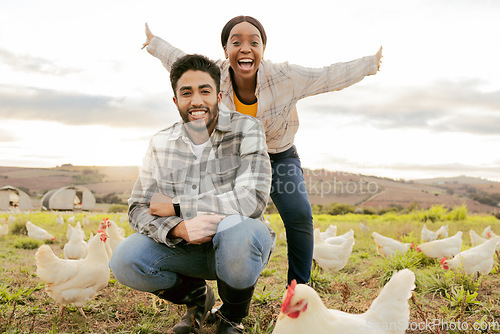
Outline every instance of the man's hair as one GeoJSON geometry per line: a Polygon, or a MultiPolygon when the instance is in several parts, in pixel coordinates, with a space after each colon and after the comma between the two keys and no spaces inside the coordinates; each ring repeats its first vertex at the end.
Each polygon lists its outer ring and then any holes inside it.
{"type": "Polygon", "coordinates": [[[176,91],[177,83],[181,76],[186,72],[190,70],[197,71],[202,71],[208,73],[212,78],[215,82],[217,95],[220,91],[220,79],[221,75],[219,66],[205,56],[196,54],[192,54],[190,55],[186,55],[176,60],[172,65],[170,73],[170,79],[174,95],[176,95],[176,91]]]}
{"type": "Polygon", "coordinates": [[[267,37],[263,25],[256,19],[250,16],[237,16],[228,21],[222,30],[221,35],[221,41],[223,48],[225,48],[231,31],[234,26],[238,24],[243,22],[247,22],[253,25],[259,30],[261,37],[263,45],[265,46],[267,42],[267,37]]]}

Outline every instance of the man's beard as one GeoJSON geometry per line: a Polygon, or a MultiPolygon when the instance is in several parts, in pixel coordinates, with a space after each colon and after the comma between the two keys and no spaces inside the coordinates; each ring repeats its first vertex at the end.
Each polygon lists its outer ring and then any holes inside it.
{"type": "Polygon", "coordinates": [[[216,121],[218,117],[219,110],[218,103],[215,103],[212,108],[206,107],[202,107],[206,109],[206,114],[212,117],[208,121],[208,123],[203,119],[192,121],[189,120],[189,114],[190,110],[195,109],[200,109],[200,107],[195,107],[187,109],[186,113],[181,113],[181,118],[183,119],[185,127],[190,131],[199,132],[207,131],[216,121]]]}

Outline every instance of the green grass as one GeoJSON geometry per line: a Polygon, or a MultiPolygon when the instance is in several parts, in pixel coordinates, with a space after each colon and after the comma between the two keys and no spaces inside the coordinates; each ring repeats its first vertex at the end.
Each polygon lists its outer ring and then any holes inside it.
{"type": "MultiPolygon", "coordinates": [[[[373,300],[395,271],[409,267],[416,275],[416,287],[414,297],[410,302],[410,321],[421,322],[424,318],[468,322],[470,329],[474,323],[489,323],[500,322],[500,266],[498,262],[490,274],[477,278],[453,271],[445,271],[437,260],[427,258],[423,254],[412,251],[387,259],[378,255],[371,235],[372,231],[406,242],[420,243],[420,232],[425,221],[429,229],[436,230],[440,225],[448,224],[450,237],[459,230],[464,232],[462,250],[471,247],[468,232],[471,228],[480,233],[489,224],[497,234],[500,230],[500,222],[493,216],[467,214],[462,206],[449,212],[439,207],[405,214],[390,213],[381,216],[350,214],[336,216],[324,215],[314,215],[314,224],[324,230],[331,224],[337,225],[338,236],[353,228],[356,240],[348,265],[337,273],[313,268],[310,283],[317,291],[327,307],[354,313],[365,312],[373,300]],[[363,232],[359,223],[369,226],[370,230],[363,232]]],[[[62,227],[56,224],[56,214],[44,212],[15,214],[16,221],[10,225],[9,234],[0,238],[0,333],[166,333],[183,315],[185,307],[157,301],[149,294],[136,291],[121,285],[111,275],[109,285],[85,305],[84,310],[88,319],[83,319],[74,306],[67,306],[64,318],[59,318],[57,304],[44,292],[43,284],[36,275],[35,252],[40,245],[47,242],[33,241],[26,236],[25,223],[29,220],[47,230],[57,238],[50,246],[60,255],[67,240],[66,236],[67,222],[62,227]]],[[[266,268],[262,273],[252,301],[251,313],[244,321],[246,328],[245,333],[271,333],[276,322],[285,288],[287,269],[286,239],[278,238],[275,250],[266,268]]],[[[108,217],[126,230],[126,235],[133,233],[122,213],[87,215],[90,224],[83,227],[88,239],[90,232],[95,233],[102,219],[108,217]]],[[[278,237],[285,230],[278,214],[266,215],[278,237]]],[[[215,333],[215,324],[205,325],[205,333],[215,333]]],[[[84,214],[75,214],[75,221],[81,221],[84,214]]],[[[66,221],[73,213],[63,213],[66,221]]],[[[9,215],[0,212],[0,220],[9,215]]],[[[215,282],[208,282],[212,287],[217,288],[215,282]]],[[[459,333],[476,333],[463,331],[459,333]]]]}

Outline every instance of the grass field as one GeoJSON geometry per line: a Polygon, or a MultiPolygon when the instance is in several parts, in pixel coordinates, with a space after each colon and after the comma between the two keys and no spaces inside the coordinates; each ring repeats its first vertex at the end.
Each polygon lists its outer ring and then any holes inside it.
{"type": "MultiPolygon", "coordinates": [[[[453,271],[444,271],[437,260],[426,258],[423,254],[412,251],[388,260],[377,255],[375,245],[371,236],[372,231],[406,242],[420,243],[420,233],[425,219],[428,229],[435,230],[443,224],[448,224],[450,237],[459,230],[464,232],[462,251],[471,247],[468,232],[471,228],[480,234],[486,226],[490,225],[495,233],[500,234],[500,222],[493,216],[467,215],[463,208],[453,214],[439,207],[404,215],[390,214],[375,216],[350,214],[341,216],[320,215],[314,216],[314,224],[324,230],[330,223],[338,226],[337,234],[342,234],[352,228],[355,232],[356,242],[347,266],[339,272],[334,273],[313,269],[310,283],[320,295],[327,307],[354,313],[365,312],[393,272],[405,268],[413,270],[416,275],[416,287],[414,295],[410,301],[410,333],[500,333],[500,260],[496,256],[496,263],[490,274],[475,278],[453,271]],[[361,222],[370,227],[370,231],[362,232],[360,228],[361,222]]],[[[83,307],[88,318],[84,319],[72,305],[68,306],[62,319],[58,315],[58,307],[45,292],[43,282],[36,276],[35,253],[42,242],[30,240],[25,234],[25,224],[28,219],[52,233],[57,239],[53,242],[47,242],[58,256],[62,256],[62,249],[67,240],[66,236],[67,222],[62,226],[56,225],[56,214],[35,212],[29,214],[14,214],[15,220],[9,224],[9,234],[0,238],[0,333],[168,333],[185,311],[184,307],[158,301],[149,294],[132,290],[118,283],[111,274],[109,285],[83,307]]],[[[278,314],[285,287],[287,267],[286,244],[284,238],[279,238],[274,252],[267,267],[262,273],[252,302],[251,313],[244,321],[247,333],[271,333],[278,314]]],[[[126,230],[126,235],[133,233],[124,217],[119,214],[94,214],[89,217],[90,224],[84,227],[87,236],[98,229],[99,221],[108,216],[126,230]]],[[[268,217],[278,237],[284,229],[279,215],[273,214],[268,217]]],[[[215,325],[205,325],[205,333],[215,333],[215,325]]],[[[10,215],[0,213],[0,222],[10,215]]],[[[76,214],[76,221],[82,220],[84,214],[76,214]]],[[[62,215],[66,219],[73,214],[66,213],[62,215]]],[[[215,287],[215,282],[208,283],[215,287]]]]}

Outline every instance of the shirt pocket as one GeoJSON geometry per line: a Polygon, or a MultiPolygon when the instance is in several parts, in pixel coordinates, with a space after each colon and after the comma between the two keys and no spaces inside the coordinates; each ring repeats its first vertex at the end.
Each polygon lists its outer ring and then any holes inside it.
{"type": "Polygon", "coordinates": [[[218,193],[222,193],[232,191],[234,187],[237,175],[238,169],[240,165],[240,157],[237,155],[230,155],[214,160],[208,161],[207,166],[207,173],[210,177],[213,184],[214,188],[218,193]]]}
{"type": "Polygon", "coordinates": [[[172,198],[176,196],[184,194],[184,188],[186,184],[187,173],[187,169],[180,169],[166,174],[159,182],[159,187],[160,192],[172,198]]]}

